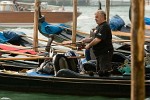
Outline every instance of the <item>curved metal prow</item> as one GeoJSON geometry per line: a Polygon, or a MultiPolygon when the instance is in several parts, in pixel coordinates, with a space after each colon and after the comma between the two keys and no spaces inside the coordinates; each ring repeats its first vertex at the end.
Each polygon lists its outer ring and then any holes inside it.
{"type": "Polygon", "coordinates": [[[40,5],[39,7],[39,18],[41,18],[42,17],[40,5]]]}
{"type": "Polygon", "coordinates": [[[43,16],[41,13],[41,8],[39,6],[39,22],[44,22],[45,20],[44,14],[43,16]]]}
{"type": "Polygon", "coordinates": [[[132,12],[131,11],[131,5],[129,8],[129,20],[131,21],[132,12]]]}
{"type": "Polygon", "coordinates": [[[99,3],[99,7],[98,10],[102,10],[102,9],[101,5],[102,7],[101,2],[100,0],[97,2],[99,3]]]}

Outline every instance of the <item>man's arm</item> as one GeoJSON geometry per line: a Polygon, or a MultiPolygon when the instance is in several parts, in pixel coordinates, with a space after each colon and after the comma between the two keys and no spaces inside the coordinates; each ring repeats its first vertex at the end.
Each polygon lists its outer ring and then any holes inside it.
{"type": "Polygon", "coordinates": [[[88,49],[97,44],[102,41],[100,40],[102,39],[96,38],[95,39],[90,42],[90,43],[85,46],[85,49],[88,49]]]}
{"type": "Polygon", "coordinates": [[[84,43],[89,43],[93,40],[92,37],[88,37],[90,38],[85,38],[80,41],[84,43]]]}

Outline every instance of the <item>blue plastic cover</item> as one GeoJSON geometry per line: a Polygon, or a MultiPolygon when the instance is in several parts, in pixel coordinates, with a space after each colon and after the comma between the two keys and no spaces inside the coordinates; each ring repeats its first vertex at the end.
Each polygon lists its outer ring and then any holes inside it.
{"type": "Polygon", "coordinates": [[[41,23],[41,30],[43,34],[56,34],[61,32],[66,28],[68,27],[64,24],[61,24],[53,25],[46,22],[42,22],[44,23],[41,23]]]}
{"type": "Polygon", "coordinates": [[[5,43],[9,40],[5,37],[4,38],[3,32],[0,32],[0,43],[5,43]]]}
{"type": "Polygon", "coordinates": [[[144,19],[146,25],[150,25],[150,18],[146,17],[144,19]]]}
{"type": "Polygon", "coordinates": [[[111,18],[109,23],[110,25],[111,30],[116,31],[121,29],[125,24],[124,20],[120,17],[120,16],[116,15],[111,18]]]}
{"type": "Polygon", "coordinates": [[[17,31],[2,31],[4,32],[0,32],[0,43],[4,43],[12,41],[18,41],[20,38],[21,33],[22,34],[26,34],[25,33],[17,31]]]}

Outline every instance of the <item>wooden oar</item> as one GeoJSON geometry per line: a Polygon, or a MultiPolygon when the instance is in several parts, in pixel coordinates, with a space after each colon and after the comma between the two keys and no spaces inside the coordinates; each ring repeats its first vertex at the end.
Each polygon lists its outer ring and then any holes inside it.
{"type": "MultiPolygon", "coordinates": [[[[112,31],[112,34],[115,35],[120,36],[124,36],[131,37],[131,33],[129,33],[118,31],[112,31]]],[[[145,38],[150,38],[150,36],[146,36],[145,34],[145,38]]]]}
{"type": "MultiPolygon", "coordinates": [[[[112,39],[113,42],[131,42],[131,40],[126,40],[116,39],[112,39]]],[[[146,42],[150,42],[150,40],[145,40],[146,42]]]]}
{"type": "Polygon", "coordinates": [[[130,37],[132,35],[129,33],[118,31],[112,31],[112,33],[113,35],[122,36],[130,37]]]}
{"type": "MultiPolygon", "coordinates": [[[[121,36],[131,37],[131,33],[124,32],[118,31],[112,31],[113,36],[114,35],[121,36]]],[[[77,30],[77,34],[78,33],[86,35],[90,35],[88,34],[90,33],[84,32],[77,30]]],[[[67,29],[71,31],[73,30],[71,28],[67,28],[62,26],[59,26],[59,27],[67,29]]],[[[146,36],[145,34],[145,38],[150,38],[150,36],[146,36]]],[[[148,28],[150,28],[149,26],[145,26],[148,28]]]]}
{"type": "Polygon", "coordinates": [[[30,60],[43,59],[53,59],[49,57],[10,57],[8,58],[0,58],[0,60],[30,60]]]}
{"type": "Polygon", "coordinates": [[[131,40],[122,40],[116,39],[112,39],[112,42],[131,42],[131,40]]]}
{"type": "MultiPolygon", "coordinates": [[[[44,59],[52,59],[52,57],[22,57],[24,58],[20,57],[11,57],[7,58],[0,58],[0,60],[31,60],[44,59]]],[[[84,58],[84,56],[76,56],[78,57],[74,56],[76,57],[66,57],[71,59],[74,58],[84,58]]]]}
{"type": "MultiPolygon", "coordinates": [[[[53,41],[52,43],[54,44],[63,46],[68,47],[73,49],[77,49],[76,48],[75,46],[67,45],[53,41]]],[[[45,42],[49,42],[47,40],[41,39],[39,38],[38,40],[45,42]]],[[[33,37],[25,35],[20,35],[23,36],[33,39],[33,37]]]]}

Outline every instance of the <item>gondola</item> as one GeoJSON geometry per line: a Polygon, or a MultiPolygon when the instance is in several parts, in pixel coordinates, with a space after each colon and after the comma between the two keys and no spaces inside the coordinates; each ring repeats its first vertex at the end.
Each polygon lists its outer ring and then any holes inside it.
{"type": "MultiPolygon", "coordinates": [[[[73,77],[67,77],[68,76],[67,73],[65,78],[65,76],[60,76],[56,77],[49,75],[39,75],[31,76],[24,73],[22,73],[18,74],[14,72],[14,73],[4,71],[0,71],[0,80],[1,80],[0,84],[0,88],[6,90],[20,91],[27,92],[38,92],[59,94],[82,95],[95,95],[100,96],[125,97],[129,97],[130,95],[130,83],[131,85],[130,77],[128,76],[121,76],[101,77],[91,77],[84,75],[78,75],[78,74],[71,71],[71,72],[67,70],[61,70],[63,75],[65,74],[65,71],[69,72],[75,76],[73,77]]],[[[145,81],[146,95],[149,96],[150,96],[150,76],[148,76],[148,77],[145,81]]],[[[16,69],[17,73],[19,70],[16,69]]]]}
{"type": "MultiPolygon", "coordinates": [[[[74,71],[70,69],[60,69],[55,73],[57,74],[52,74],[42,73],[38,71],[38,64],[33,66],[37,66],[37,68],[29,68],[34,64],[29,64],[27,65],[32,65],[29,67],[12,66],[9,64],[4,62],[0,64],[0,81],[1,79],[0,85],[0,89],[7,90],[15,91],[28,92],[36,92],[52,94],[65,94],[70,95],[95,96],[124,97],[130,97],[130,91],[131,79],[130,74],[126,73],[127,74],[115,74],[113,73],[109,76],[100,76],[96,74],[92,75],[88,74],[89,73],[83,74],[74,71]]],[[[146,68],[147,72],[145,75],[145,86],[146,96],[150,96],[150,69],[148,66],[147,70],[146,68]]],[[[125,60],[122,55],[116,55],[113,61],[113,63],[118,64],[125,60]]]]}
{"type": "MultiPolygon", "coordinates": [[[[129,34],[130,34],[131,30],[131,24],[129,24],[125,25],[125,23],[123,19],[118,15],[113,16],[110,20],[110,26],[113,26],[111,27],[112,31],[116,31],[126,34],[124,35],[129,34]]],[[[150,18],[146,17],[144,17],[145,26],[146,30],[145,28],[145,33],[142,34],[145,34],[146,36],[150,36],[150,32],[149,28],[150,22],[150,18]]],[[[123,36],[119,35],[121,36],[118,35],[116,36],[122,39],[125,39],[130,40],[130,37],[129,36],[125,36],[121,35],[123,36]]],[[[132,14],[131,9],[131,5],[129,8],[129,19],[132,24],[131,18],[132,14]]]]}
{"type": "MultiPolygon", "coordinates": [[[[111,72],[108,76],[101,76],[96,73],[94,73],[94,70],[92,75],[88,73],[83,74],[70,69],[69,67],[67,68],[61,68],[55,65],[57,63],[54,63],[54,68],[55,70],[53,74],[48,74],[39,72],[38,67],[39,69],[39,64],[36,64],[37,68],[23,67],[17,66],[11,66],[11,64],[5,61],[1,63],[0,64],[0,81],[1,79],[0,85],[0,89],[7,90],[15,91],[32,92],[36,92],[52,94],[60,94],[90,96],[98,96],[119,97],[130,97],[131,83],[131,77],[130,73],[125,73],[123,74],[111,72]]],[[[118,67],[123,64],[126,59],[130,61],[129,54],[125,55],[125,56],[118,52],[113,55],[113,61],[114,68],[118,67]]],[[[147,72],[145,74],[145,88],[146,96],[150,96],[150,69],[148,65],[145,67],[147,72]]],[[[70,58],[69,61],[73,58],[70,58]]],[[[32,64],[27,64],[30,65],[32,66],[32,64]]],[[[41,68],[41,63],[40,66],[41,68]]]]}

